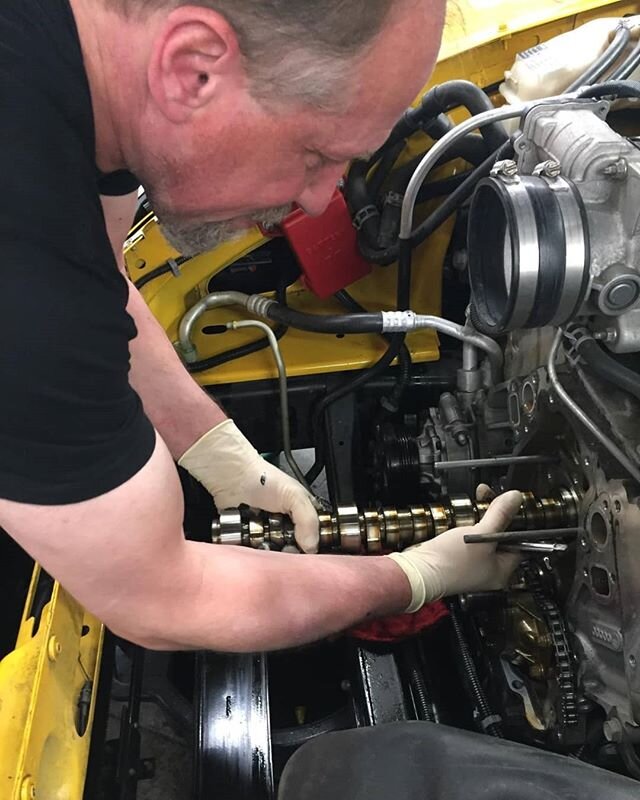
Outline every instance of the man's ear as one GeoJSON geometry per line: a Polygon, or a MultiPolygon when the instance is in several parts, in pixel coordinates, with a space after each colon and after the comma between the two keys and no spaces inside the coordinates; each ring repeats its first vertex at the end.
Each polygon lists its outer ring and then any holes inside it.
{"type": "Polygon", "coordinates": [[[220,92],[222,85],[243,85],[245,74],[236,33],[223,16],[214,11],[196,6],[182,6],[169,14],[155,39],[148,66],[148,83],[150,94],[161,112],[171,121],[178,124],[189,119],[195,111],[206,105],[220,92]]]}

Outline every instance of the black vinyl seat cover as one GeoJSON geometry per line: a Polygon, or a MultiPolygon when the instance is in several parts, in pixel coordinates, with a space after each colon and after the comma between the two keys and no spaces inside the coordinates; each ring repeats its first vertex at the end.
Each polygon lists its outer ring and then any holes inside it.
{"type": "Polygon", "coordinates": [[[640,784],[636,782],[567,757],[445,726],[422,722],[402,722],[323,735],[301,747],[286,765],[277,800],[628,800],[640,798],[640,784]]]}

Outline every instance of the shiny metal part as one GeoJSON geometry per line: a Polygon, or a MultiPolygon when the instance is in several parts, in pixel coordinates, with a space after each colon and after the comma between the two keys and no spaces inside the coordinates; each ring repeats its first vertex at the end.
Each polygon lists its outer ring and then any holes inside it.
{"type": "Polygon", "coordinates": [[[555,326],[563,323],[576,313],[584,291],[585,267],[587,260],[587,239],[581,212],[571,187],[564,178],[558,177],[548,182],[548,186],[554,193],[562,214],[565,236],[565,270],[561,296],[557,312],[551,324],[555,326]]]}
{"type": "Polygon", "coordinates": [[[361,548],[362,533],[359,512],[356,507],[339,507],[336,512],[337,524],[340,535],[340,549],[346,553],[359,553],[361,548]]]}
{"type": "Polygon", "coordinates": [[[511,690],[513,692],[521,697],[523,704],[526,718],[530,726],[535,730],[542,731],[546,730],[548,726],[537,712],[535,708],[529,691],[525,683],[515,672],[513,668],[506,659],[502,658],[500,661],[505,677],[507,684],[511,690]]]}
{"type": "Polygon", "coordinates": [[[450,471],[458,469],[489,468],[494,467],[499,468],[507,466],[514,466],[554,463],[556,459],[550,456],[540,455],[532,455],[528,456],[497,456],[493,457],[442,462],[436,462],[433,467],[438,471],[450,471]]]}
{"type": "Polygon", "coordinates": [[[563,553],[567,551],[569,547],[565,544],[559,543],[531,542],[520,542],[518,543],[498,544],[498,549],[504,552],[508,552],[516,554],[523,553],[549,555],[563,553]]]}
{"type": "Polygon", "coordinates": [[[263,322],[255,320],[229,322],[226,327],[233,330],[245,328],[259,328],[266,336],[273,354],[278,373],[279,383],[280,410],[283,445],[283,452],[287,462],[297,480],[311,493],[310,488],[292,453],[287,376],[286,369],[278,341],[271,327],[263,322]]]}
{"type": "MultiPolygon", "coordinates": [[[[353,506],[336,508],[333,513],[319,514],[320,534],[320,551],[325,552],[362,553],[373,554],[399,550],[429,540],[453,527],[473,526],[482,518],[490,503],[475,501],[467,495],[455,495],[427,505],[413,505],[408,508],[359,509],[353,506]]],[[[294,544],[294,527],[289,518],[281,515],[260,513],[245,521],[238,510],[231,509],[224,512],[213,522],[212,539],[215,544],[230,544],[278,550],[294,544]]],[[[577,498],[571,490],[560,489],[541,499],[528,493],[526,497],[528,509],[522,509],[514,527],[523,531],[521,538],[526,539],[526,528],[553,529],[559,527],[572,527],[577,517],[577,498]],[[553,510],[552,514],[545,515],[546,507],[553,510]]],[[[551,530],[548,536],[553,536],[557,531],[551,530]]]]}
{"type": "Polygon", "coordinates": [[[509,233],[509,228],[505,236],[505,269],[513,263],[519,264],[519,277],[515,303],[510,318],[510,327],[514,329],[525,327],[534,305],[538,283],[540,256],[540,244],[538,236],[538,228],[532,202],[525,187],[517,181],[509,181],[508,191],[518,223],[518,235],[516,241],[509,233]]]}

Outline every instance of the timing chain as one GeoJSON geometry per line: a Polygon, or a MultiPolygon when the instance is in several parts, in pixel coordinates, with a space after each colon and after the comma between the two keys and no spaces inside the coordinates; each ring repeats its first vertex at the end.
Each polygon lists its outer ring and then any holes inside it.
{"type": "Polygon", "coordinates": [[[557,603],[549,598],[539,578],[534,572],[535,567],[527,570],[527,577],[530,584],[535,602],[545,618],[551,639],[556,670],[556,678],[560,695],[560,721],[562,727],[569,727],[578,724],[578,701],[576,688],[577,684],[573,654],[570,647],[564,621],[557,603]]]}

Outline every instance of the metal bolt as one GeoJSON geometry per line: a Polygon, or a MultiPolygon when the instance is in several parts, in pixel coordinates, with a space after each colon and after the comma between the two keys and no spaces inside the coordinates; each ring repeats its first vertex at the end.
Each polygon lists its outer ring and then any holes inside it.
{"type": "Polygon", "coordinates": [[[623,180],[626,178],[628,171],[628,166],[627,161],[623,158],[621,158],[603,168],[603,174],[615,180],[623,180]]]}
{"type": "Polygon", "coordinates": [[[605,300],[606,303],[611,309],[622,310],[634,304],[638,297],[638,287],[636,283],[632,281],[621,281],[610,288],[606,295],[605,300]]]}
{"type": "Polygon", "coordinates": [[[520,690],[524,687],[524,683],[522,681],[518,680],[514,680],[511,685],[514,690],[520,690]]]}
{"type": "Polygon", "coordinates": [[[617,337],[617,333],[615,329],[608,329],[603,330],[594,332],[593,336],[595,340],[612,343],[616,341],[617,337]]]}
{"type": "Polygon", "coordinates": [[[608,742],[618,742],[622,741],[624,730],[622,724],[618,718],[612,718],[605,721],[603,725],[603,733],[608,742]]]}
{"type": "Polygon", "coordinates": [[[637,665],[636,659],[634,655],[629,655],[628,660],[629,665],[631,669],[635,669],[637,665]]]}
{"type": "Polygon", "coordinates": [[[585,698],[584,698],[579,701],[578,706],[578,710],[581,714],[585,714],[589,713],[593,710],[594,706],[592,702],[585,698]]]}
{"type": "Polygon", "coordinates": [[[518,167],[516,161],[505,159],[496,162],[490,173],[494,177],[515,177],[518,172],[518,167]]]}
{"type": "Polygon", "coordinates": [[[21,785],[20,792],[20,800],[35,800],[36,796],[36,787],[34,779],[28,775],[23,781],[21,785]]]}
{"type": "Polygon", "coordinates": [[[55,636],[51,636],[48,642],[47,649],[48,658],[54,663],[60,655],[62,651],[62,647],[60,643],[55,636]]]}
{"type": "Polygon", "coordinates": [[[582,536],[580,540],[580,545],[582,549],[588,552],[589,550],[589,543],[586,537],[582,536]]]}
{"type": "Polygon", "coordinates": [[[560,176],[561,172],[561,165],[557,162],[553,160],[548,160],[536,166],[533,171],[533,176],[544,176],[550,178],[555,178],[560,176]]]}

